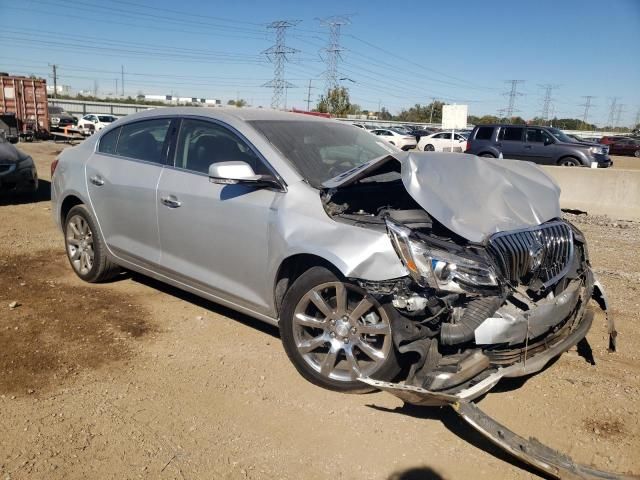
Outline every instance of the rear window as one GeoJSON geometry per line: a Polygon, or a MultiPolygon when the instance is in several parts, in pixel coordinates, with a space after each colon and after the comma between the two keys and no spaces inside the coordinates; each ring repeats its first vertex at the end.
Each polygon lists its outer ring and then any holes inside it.
{"type": "Polygon", "coordinates": [[[522,141],[524,129],[521,127],[503,127],[500,132],[499,136],[499,140],[510,141],[522,141]]]}
{"type": "Polygon", "coordinates": [[[121,127],[121,132],[117,146],[117,154],[127,157],[158,163],[162,163],[162,148],[171,120],[169,119],[153,119],[128,124],[121,127]]]}
{"type": "Polygon", "coordinates": [[[477,140],[490,140],[492,136],[493,132],[493,127],[479,127],[476,133],[475,138],[477,140]]]}
{"type": "Polygon", "coordinates": [[[121,129],[117,127],[117,129],[112,130],[101,137],[98,149],[99,153],[115,154],[119,134],[121,129]]]}

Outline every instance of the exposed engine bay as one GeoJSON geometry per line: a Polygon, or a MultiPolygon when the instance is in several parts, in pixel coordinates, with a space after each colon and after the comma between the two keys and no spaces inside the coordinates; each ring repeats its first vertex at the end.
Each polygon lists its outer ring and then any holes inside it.
{"type": "MultiPolygon", "coordinates": [[[[522,363],[568,338],[585,319],[587,304],[594,294],[594,280],[583,235],[572,225],[555,217],[537,226],[493,234],[481,242],[471,241],[456,233],[432,216],[414,200],[399,175],[399,168],[388,164],[360,181],[323,191],[322,197],[326,212],[335,220],[373,229],[386,230],[399,257],[409,273],[407,277],[381,282],[356,281],[382,304],[387,304],[391,319],[394,345],[410,366],[402,385],[450,395],[468,392],[500,369],[522,363]]],[[[615,347],[615,329],[610,325],[611,348],[615,347]]],[[[443,404],[435,398],[432,404],[443,404]]]]}

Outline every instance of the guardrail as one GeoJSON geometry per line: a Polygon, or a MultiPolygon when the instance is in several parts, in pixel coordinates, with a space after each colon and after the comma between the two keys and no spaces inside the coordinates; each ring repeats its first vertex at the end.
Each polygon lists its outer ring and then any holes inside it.
{"type": "Polygon", "coordinates": [[[118,116],[122,116],[152,108],[157,108],[159,107],[145,105],[133,104],[111,103],[107,102],[61,99],[48,99],[49,106],[59,106],[69,113],[83,116],[87,114],[109,114],[118,116]]]}
{"type": "Polygon", "coordinates": [[[544,170],[553,177],[560,186],[562,191],[560,199],[561,208],[584,211],[590,214],[606,215],[615,220],[629,220],[640,221],[640,170],[575,168],[551,166],[542,166],[544,170]]]}

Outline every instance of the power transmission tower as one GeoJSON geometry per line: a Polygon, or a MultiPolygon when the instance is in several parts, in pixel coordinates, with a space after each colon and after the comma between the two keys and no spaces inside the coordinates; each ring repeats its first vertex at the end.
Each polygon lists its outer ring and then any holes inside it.
{"type": "Polygon", "coordinates": [[[589,112],[590,108],[594,105],[591,104],[591,100],[596,97],[592,96],[582,96],[584,97],[581,97],[585,99],[585,103],[579,105],[584,107],[584,111],[582,121],[582,126],[586,125],[589,112]]]}
{"type": "Polygon", "coordinates": [[[635,128],[639,123],[640,125],[640,108],[639,108],[636,114],[635,121],[633,128],[635,128]]]}
{"type": "Polygon", "coordinates": [[[518,111],[515,108],[515,98],[524,94],[517,92],[517,88],[518,84],[524,83],[526,80],[509,80],[505,82],[512,85],[510,91],[504,93],[509,99],[508,106],[502,110],[504,112],[508,122],[510,122],[513,115],[514,111],[518,111]]]}
{"type": "Polygon", "coordinates": [[[284,64],[288,60],[287,55],[295,53],[299,51],[285,45],[285,38],[286,30],[298,24],[301,21],[295,20],[278,20],[267,25],[267,29],[275,30],[276,44],[263,52],[274,65],[274,79],[262,85],[265,87],[269,87],[273,88],[271,108],[276,109],[280,108],[285,88],[295,87],[284,79],[284,64]]]}
{"type": "Polygon", "coordinates": [[[617,102],[618,97],[613,97],[611,100],[610,109],[608,118],[607,123],[608,126],[613,127],[614,125],[617,102]]]}
{"type": "Polygon", "coordinates": [[[53,99],[57,98],[57,67],[56,63],[51,65],[52,69],[52,74],[54,86],[53,91],[53,99]]]}
{"type": "Polygon", "coordinates": [[[617,107],[616,119],[614,127],[616,127],[616,128],[620,126],[621,118],[623,112],[624,104],[618,104],[617,107]]]}
{"type": "Polygon", "coordinates": [[[545,89],[545,94],[543,99],[542,116],[546,123],[549,119],[549,113],[550,107],[553,101],[552,94],[553,89],[558,88],[558,85],[548,84],[538,86],[545,89]]]}
{"type": "Polygon", "coordinates": [[[338,87],[338,62],[341,57],[341,52],[345,50],[340,45],[340,36],[342,26],[350,24],[349,15],[341,15],[328,17],[320,20],[320,25],[329,27],[329,41],[328,46],[321,50],[321,57],[324,52],[324,59],[327,64],[327,68],[325,72],[325,91],[327,92],[338,87]]]}

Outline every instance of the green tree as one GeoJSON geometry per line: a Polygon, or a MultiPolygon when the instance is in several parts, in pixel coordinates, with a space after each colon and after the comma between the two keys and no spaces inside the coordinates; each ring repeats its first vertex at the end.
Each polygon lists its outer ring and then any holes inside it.
{"type": "Polygon", "coordinates": [[[439,101],[434,101],[427,105],[416,104],[407,110],[403,109],[397,117],[398,120],[408,122],[420,122],[424,123],[429,122],[438,123],[442,121],[442,108],[445,104],[439,101]]]}
{"type": "Polygon", "coordinates": [[[377,116],[379,120],[391,120],[394,118],[393,117],[390,113],[385,107],[381,107],[381,111],[377,113],[377,116]]]}
{"type": "Polygon", "coordinates": [[[348,89],[344,87],[338,87],[328,91],[326,95],[321,96],[316,108],[317,111],[323,113],[329,113],[332,115],[340,117],[350,113],[352,107],[349,96],[348,89]]]}
{"type": "Polygon", "coordinates": [[[227,105],[231,106],[242,107],[243,107],[247,105],[247,101],[243,99],[239,99],[235,100],[232,99],[227,102],[227,105]]]}

